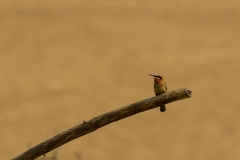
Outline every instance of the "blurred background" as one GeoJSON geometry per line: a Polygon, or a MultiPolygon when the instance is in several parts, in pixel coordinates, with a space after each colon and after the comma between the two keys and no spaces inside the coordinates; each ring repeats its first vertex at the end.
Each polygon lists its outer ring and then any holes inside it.
{"type": "Polygon", "coordinates": [[[202,1],[132,0],[113,1],[109,0],[98,1],[94,0],[73,0],[56,2],[45,0],[26,0],[22,1],[0,1],[0,123],[1,127],[0,146],[0,159],[9,159],[46,140],[61,132],[101,114],[153,96],[153,78],[148,76],[149,73],[161,73],[167,81],[169,90],[185,87],[193,92],[192,98],[168,104],[166,113],[160,113],[158,108],[139,114],[106,126],[92,133],[71,142],[47,154],[47,158],[57,153],[57,158],[61,160],[67,159],[74,160],[80,155],[82,160],[91,160],[102,159],[109,160],[136,159],[140,160],[153,159],[160,159],[183,160],[189,159],[200,160],[224,159],[235,160],[240,158],[240,101],[239,97],[240,79],[240,1],[228,0],[202,1]]]}

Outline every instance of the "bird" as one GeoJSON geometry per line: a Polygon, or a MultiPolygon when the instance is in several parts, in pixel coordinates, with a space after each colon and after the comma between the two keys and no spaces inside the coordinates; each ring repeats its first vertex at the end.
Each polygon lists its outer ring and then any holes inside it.
{"type": "MultiPolygon", "coordinates": [[[[153,76],[154,78],[154,91],[156,96],[157,96],[166,92],[167,92],[167,84],[164,79],[163,76],[162,76],[159,74],[149,74],[149,76],[153,76]]],[[[160,105],[160,111],[162,112],[166,111],[166,108],[164,104],[162,105],[160,105]]]]}

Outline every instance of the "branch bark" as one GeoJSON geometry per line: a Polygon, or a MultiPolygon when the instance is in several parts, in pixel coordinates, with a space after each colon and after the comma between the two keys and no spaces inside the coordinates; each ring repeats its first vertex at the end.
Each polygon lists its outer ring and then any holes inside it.
{"type": "Polygon", "coordinates": [[[191,92],[190,90],[186,90],[186,88],[182,88],[180,89],[179,89],[167,92],[158,96],[143,100],[126,106],[100,115],[88,121],[83,121],[83,123],[76,126],[57,135],[33,147],[25,152],[14,158],[12,159],[15,160],[32,160],[42,155],[44,155],[52,150],[73,140],[80,137],[92,132],[104,126],[116,121],[123,119],[141,112],[149,110],[157,107],[161,105],[162,104],[167,104],[176,101],[191,97],[191,92]]]}

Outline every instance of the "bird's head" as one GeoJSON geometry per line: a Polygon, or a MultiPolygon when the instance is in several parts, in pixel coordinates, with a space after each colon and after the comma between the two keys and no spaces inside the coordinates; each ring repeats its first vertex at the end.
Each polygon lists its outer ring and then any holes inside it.
{"type": "Polygon", "coordinates": [[[159,82],[163,80],[163,77],[161,75],[157,74],[149,74],[149,76],[153,76],[154,78],[154,82],[159,82]]]}

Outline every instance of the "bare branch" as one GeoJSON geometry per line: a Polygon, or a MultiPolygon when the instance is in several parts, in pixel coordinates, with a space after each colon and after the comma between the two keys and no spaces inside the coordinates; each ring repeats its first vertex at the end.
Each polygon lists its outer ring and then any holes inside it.
{"type": "MultiPolygon", "coordinates": [[[[183,88],[168,92],[167,92],[158,96],[143,100],[112,111],[106,113],[98,116],[88,121],[83,120],[83,123],[76,126],[53,137],[33,147],[25,152],[14,158],[12,159],[15,160],[32,160],[42,155],[44,155],[54,149],[58,147],[75,139],[85,135],[113,122],[123,119],[141,112],[149,110],[157,107],[161,105],[162,104],[167,104],[176,101],[191,97],[191,92],[190,90],[186,90],[186,88],[183,88]]],[[[161,114],[165,114],[163,113],[158,113],[161,114]]]]}

